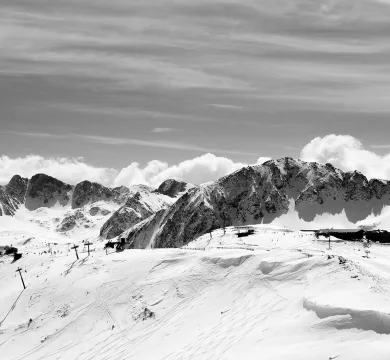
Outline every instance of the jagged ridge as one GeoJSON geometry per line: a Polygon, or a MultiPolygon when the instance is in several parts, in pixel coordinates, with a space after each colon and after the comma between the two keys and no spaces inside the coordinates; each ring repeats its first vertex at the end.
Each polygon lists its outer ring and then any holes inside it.
{"type": "Polygon", "coordinates": [[[123,186],[114,188],[109,188],[97,183],[85,181],[73,186],[45,174],[38,174],[29,179],[24,179],[19,176],[14,176],[8,185],[0,188],[0,215],[6,215],[13,216],[21,205],[25,205],[26,209],[32,211],[42,208],[50,208],[57,204],[63,207],[64,213],[59,217],[49,218],[42,220],[30,220],[48,228],[53,221],[57,232],[66,233],[76,228],[87,228],[95,226],[94,221],[91,217],[99,216],[98,221],[110,214],[109,210],[102,208],[100,202],[111,203],[114,214],[105,222],[100,230],[100,236],[104,239],[111,239],[160,210],[168,208],[185,190],[195,186],[174,180],[167,180],[156,190],[144,185],[139,185],[128,188],[123,186]]]}
{"type": "MultiPolygon", "coordinates": [[[[0,186],[0,216],[3,215],[13,216],[18,208],[23,204],[30,211],[43,207],[49,208],[57,204],[64,206],[70,205],[71,209],[78,209],[83,207],[88,204],[92,204],[99,201],[113,202],[120,205],[125,203],[130,196],[135,192],[124,186],[113,188],[109,188],[97,183],[88,181],[84,181],[74,186],[65,183],[53,177],[43,174],[36,174],[31,179],[23,178],[16,174],[6,186],[0,186]]],[[[143,189],[150,192],[154,190],[146,186],[136,186],[136,189],[143,189]]]]}
{"type": "Polygon", "coordinates": [[[213,229],[231,225],[240,225],[271,222],[276,218],[288,212],[291,200],[295,203],[295,208],[301,218],[311,222],[316,216],[324,213],[339,214],[344,211],[351,222],[362,220],[372,213],[379,214],[384,205],[390,205],[390,181],[373,179],[369,181],[364,175],[358,172],[344,172],[329,164],[310,163],[286,157],[281,159],[268,161],[261,165],[245,167],[212,183],[189,190],[159,219],[160,227],[152,231],[153,221],[146,221],[125,233],[129,247],[136,247],[141,243],[153,247],[178,247],[213,229]],[[145,233],[150,235],[148,241],[145,240],[145,233]]]}

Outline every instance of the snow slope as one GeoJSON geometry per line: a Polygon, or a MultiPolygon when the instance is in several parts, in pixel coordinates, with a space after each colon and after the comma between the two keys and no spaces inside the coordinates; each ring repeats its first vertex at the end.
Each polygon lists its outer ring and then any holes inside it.
{"type": "Polygon", "coordinates": [[[68,251],[67,244],[58,244],[56,255],[40,254],[47,246],[41,239],[30,240],[24,245],[23,234],[11,229],[0,231],[0,243],[14,241],[26,255],[13,265],[7,257],[0,258],[0,357],[7,360],[36,359],[256,359],[371,359],[388,359],[390,351],[389,335],[390,331],[390,280],[389,247],[374,244],[367,259],[361,244],[333,241],[330,251],[326,240],[315,240],[310,233],[304,233],[274,226],[257,225],[253,236],[238,238],[234,227],[214,231],[197,239],[180,249],[132,250],[107,255],[98,244],[91,256],[81,251],[80,260],[76,261],[73,250],[68,251]],[[21,283],[15,271],[19,265],[28,272],[23,274],[28,288],[21,293],[21,283]]]}

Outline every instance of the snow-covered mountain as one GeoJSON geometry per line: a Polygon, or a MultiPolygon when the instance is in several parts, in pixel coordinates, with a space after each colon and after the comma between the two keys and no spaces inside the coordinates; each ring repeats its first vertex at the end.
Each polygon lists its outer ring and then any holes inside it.
{"type": "Polygon", "coordinates": [[[138,191],[135,195],[129,197],[125,204],[118,209],[104,224],[100,232],[101,239],[111,239],[119,235],[136,224],[152,215],[158,211],[166,208],[171,205],[174,201],[172,198],[161,194],[142,191],[138,191]]]}
{"type": "Polygon", "coordinates": [[[172,179],[168,179],[161,184],[158,188],[152,192],[148,189],[141,189],[127,200],[125,204],[116,211],[107,221],[103,226],[100,233],[101,238],[106,239],[111,239],[121,234],[135,225],[155,214],[168,208],[173,205],[175,201],[183,195],[187,191],[197,186],[172,179]]]}
{"type": "Polygon", "coordinates": [[[84,181],[74,186],[70,185],[50,176],[43,174],[36,174],[30,179],[23,178],[16,174],[6,186],[0,186],[0,215],[14,215],[16,210],[23,205],[29,210],[33,211],[39,208],[50,208],[57,205],[74,209],[82,208],[86,205],[95,203],[101,201],[108,202],[112,202],[120,205],[125,203],[129,196],[133,195],[139,188],[145,190],[152,192],[154,190],[146,186],[139,185],[130,189],[124,186],[111,189],[99,184],[88,181],[84,181]]]}
{"type": "Polygon", "coordinates": [[[79,208],[85,206],[83,205],[94,203],[98,201],[114,202],[115,203],[120,204],[124,203],[131,194],[131,192],[129,188],[123,186],[112,189],[97,183],[93,183],[89,181],[84,181],[78,184],[77,184],[74,190],[72,198],[72,208],[79,208]]]}
{"type": "Polygon", "coordinates": [[[284,224],[285,216],[293,209],[297,216],[295,221],[301,228],[326,214],[340,218],[344,217],[350,226],[379,226],[389,218],[382,209],[390,204],[390,182],[385,180],[369,179],[359,172],[344,172],[329,164],[310,163],[287,157],[257,165],[245,167],[216,181],[198,186],[170,179],[161,184],[156,190],[146,186],[108,188],[100,184],[84,181],[73,187],[45,174],[37,174],[30,179],[14,176],[6,186],[0,187],[0,214],[13,216],[22,206],[34,215],[31,221],[69,236],[78,229],[84,233],[89,229],[93,229],[93,236],[103,239],[112,239],[119,236],[127,238],[128,247],[174,247],[181,246],[214,229],[226,226],[277,222],[282,226],[295,227],[291,222],[284,224]],[[59,211],[42,211],[46,208],[59,211]]]}
{"type": "MultiPolygon", "coordinates": [[[[389,218],[389,198],[388,181],[368,180],[358,172],[344,173],[328,164],[322,165],[286,158],[242,169],[217,181],[188,189],[182,196],[178,185],[173,182],[162,187],[177,197],[170,197],[143,186],[131,187],[122,198],[114,190],[87,183],[80,186],[82,191],[52,178],[39,175],[33,181],[17,177],[1,189],[2,210],[11,216],[0,216],[0,247],[14,245],[23,256],[15,263],[10,256],[0,256],[0,331],[2,359],[21,359],[55,358],[62,359],[183,359],[234,358],[257,359],[260,353],[268,359],[307,359],[318,358],[367,359],[375,352],[375,359],[388,359],[390,326],[388,246],[375,243],[368,249],[358,242],[342,242],[314,237],[312,233],[275,226],[276,221],[285,222],[293,204],[297,221],[311,220],[326,213],[352,221],[389,218]],[[128,238],[130,247],[140,248],[189,245],[157,251],[105,251],[103,242],[85,243],[121,208],[130,213],[123,219],[139,221],[124,233],[128,238]],[[257,222],[274,222],[250,226],[253,234],[248,237],[237,236],[243,229],[228,225],[247,224],[257,222]],[[16,268],[21,267],[27,288],[23,290],[16,268]],[[32,210],[23,205],[27,203],[44,206],[32,210]],[[73,249],[73,244],[79,246],[79,260],[73,249]],[[154,344],[161,344],[157,352],[154,344]]],[[[116,228],[118,218],[113,216],[112,221],[116,228]]]]}
{"type": "Polygon", "coordinates": [[[100,184],[88,181],[84,181],[76,185],[72,186],[45,174],[37,174],[30,179],[26,179],[16,175],[11,180],[6,186],[0,187],[0,216],[14,216],[19,212],[19,218],[23,218],[26,222],[38,225],[46,230],[72,237],[79,235],[84,238],[101,236],[105,239],[113,238],[140,221],[150,216],[156,212],[169,206],[185,191],[194,186],[173,180],[165,181],[158,190],[144,185],[137,185],[129,188],[125,187],[108,188],[100,184]],[[20,211],[24,212],[22,217],[20,211]]]}
{"type": "Polygon", "coordinates": [[[289,212],[292,204],[300,219],[310,223],[318,216],[325,214],[336,215],[345,214],[349,222],[354,224],[371,216],[379,215],[384,207],[390,204],[390,181],[374,179],[369,180],[359,172],[344,172],[329,164],[310,163],[286,157],[281,159],[268,161],[261,165],[249,166],[239,170],[214,182],[192,188],[181,197],[168,210],[159,212],[130,229],[120,237],[127,237],[128,247],[177,247],[186,244],[196,237],[223,226],[265,223],[271,223],[276,219],[289,212]]]}

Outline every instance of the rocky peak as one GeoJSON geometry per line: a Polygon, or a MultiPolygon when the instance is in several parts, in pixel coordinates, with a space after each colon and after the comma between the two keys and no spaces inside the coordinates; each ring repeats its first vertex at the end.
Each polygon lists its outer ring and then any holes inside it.
{"type": "Polygon", "coordinates": [[[330,163],[326,163],[325,166],[325,168],[329,171],[335,172],[336,170],[336,168],[330,163]]]}
{"type": "Polygon", "coordinates": [[[14,199],[20,203],[21,205],[22,203],[23,205],[26,194],[28,184],[28,180],[27,178],[23,178],[19,175],[15,175],[5,187],[6,192],[14,199]]]}
{"type": "Polygon", "coordinates": [[[79,208],[89,203],[95,202],[101,200],[109,201],[113,199],[116,195],[114,191],[100,184],[88,181],[84,181],[78,184],[77,184],[75,188],[73,193],[72,204],[72,208],[79,208]]]}
{"type": "Polygon", "coordinates": [[[27,184],[28,180],[23,178],[18,175],[15,175],[6,186],[0,186],[0,216],[13,216],[20,205],[24,203],[24,200],[27,188],[27,184]]]}
{"type": "Polygon", "coordinates": [[[377,199],[381,199],[386,196],[388,197],[390,194],[390,181],[375,179],[371,179],[369,182],[369,186],[372,190],[373,194],[376,198],[377,199]]]}
{"type": "Polygon", "coordinates": [[[362,173],[357,171],[349,172],[344,174],[343,186],[345,187],[345,201],[354,200],[370,200],[373,196],[373,192],[369,185],[369,183],[367,179],[362,173]]]}
{"type": "Polygon", "coordinates": [[[194,185],[182,181],[178,181],[174,179],[168,179],[163,182],[155,191],[155,192],[174,198],[182,194],[188,190],[194,187],[194,185]]]}
{"type": "Polygon", "coordinates": [[[71,191],[74,190],[72,186],[50,176],[43,174],[35,174],[30,180],[27,187],[25,204],[26,208],[30,210],[34,210],[40,207],[50,207],[57,203],[63,206],[67,205],[70,200],[71,191]]]}

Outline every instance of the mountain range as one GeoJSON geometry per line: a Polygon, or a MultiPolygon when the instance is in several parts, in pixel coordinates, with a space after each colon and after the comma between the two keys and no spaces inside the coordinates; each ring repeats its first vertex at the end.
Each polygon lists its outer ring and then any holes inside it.
{"type": "Polygon", "coordinates": [[[260,165],[248,166],[215,181],[200,185],[194,185],[172,179],[166,180],[156,190],[144,185],[110,188],[86,180],[73,186],[47,175],[38,174],[29,179],[15,175],[6,186],[0,186],[0,215],[13,216],[23,207],[31,212],[44,208],[58,208],[68,211],[59,218],[54,219],[56,232],[69,232],[75,228],[93,226],[93,217],[99,215],[99,227],[97,235],[102,239],[126,238],[128,248],[171,247],[178,247],[186,244],[195,238],[217,228],[234,225],[270,223],[288,213],[292,204],[300,219],[310,223],[318,216],[325,214],[335,215],[344,213],[348,220],[355,224],[371,215],[379,215],[385,206],[390,205],[390,181],[374,179],[369,180],[360,172],[344,172],[330,164],[323,164],[302,161],[287,157],[268,161],[260,165]]]}

